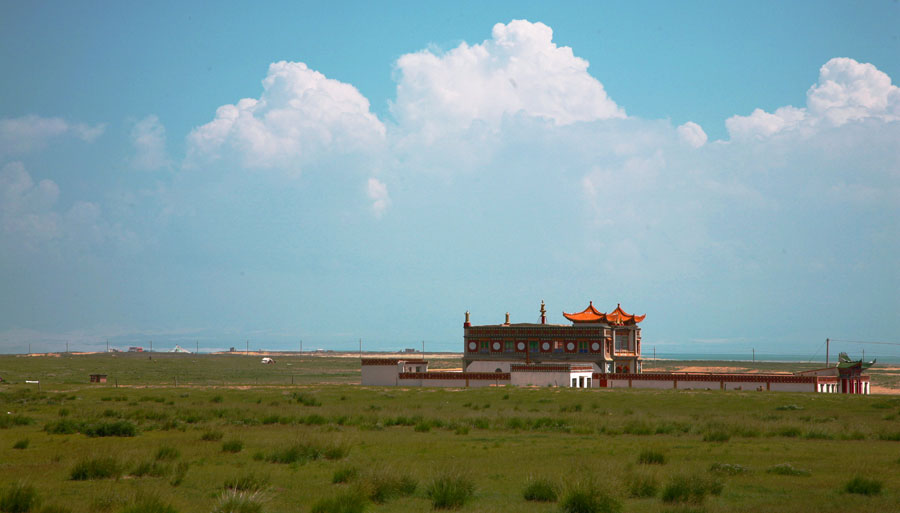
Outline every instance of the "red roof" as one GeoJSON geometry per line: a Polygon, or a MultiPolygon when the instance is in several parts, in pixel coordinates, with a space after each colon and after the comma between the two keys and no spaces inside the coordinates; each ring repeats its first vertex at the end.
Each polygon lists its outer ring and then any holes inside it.
{"type": "Polygon", "coordinates": [[[617,325],[636,324],[644,320],[647,315],[635,315],[629,314],[623,310],[618,303],[616,309],[607,314],[599,311],[590,302],[589,306],[581,312],[577,313],[562,313],[566,318],[575,323],[605,323],[617,325]]]}

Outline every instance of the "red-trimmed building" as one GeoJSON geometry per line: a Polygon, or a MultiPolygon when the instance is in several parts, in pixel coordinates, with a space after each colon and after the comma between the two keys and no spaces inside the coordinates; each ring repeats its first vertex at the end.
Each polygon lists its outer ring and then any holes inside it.
{"type": "Polygon", "coordinates": [[[562,314],[573,324],[547,324],[545,304],[541,302],[540,323],[511,323],[507,312],[504,324],[472,326],[468,311],[465,316],[463,365],[466,372],[509,372],[513,364],[550,364],[554,363],[591,364],[597,373],[641,373],[641,330],[638,325],[646,316],[626,313],[619,305],[609,313],[598,311],[591,302],[582,312],[562,314]]]}

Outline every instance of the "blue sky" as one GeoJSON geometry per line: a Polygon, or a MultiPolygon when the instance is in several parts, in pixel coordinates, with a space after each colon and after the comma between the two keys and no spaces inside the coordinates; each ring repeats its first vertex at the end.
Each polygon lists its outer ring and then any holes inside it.
{"type": "MultiPolygon", "coordinates": [[[[508,310],[514,321],[535,321],[543,298],[553,323],[588,304],[645,313],[644,341],[661,351],[813,354],[826,338],[900,342],[900,89],[900,6],[897,2],[611,3],[390,3],[174,3],[163,5],[32,3],[0,5],[0,346],[0,351],[57,350],[67,341],[78,347],[144,344],[171,346],[293,348],[354,348],[361,337],[368,348],[460,349],[462,313],[470,309],[474,323],[500,323],[508,310]]],[[[866,348],[867,354],[895,354],[889,345],[866,348]]]]}

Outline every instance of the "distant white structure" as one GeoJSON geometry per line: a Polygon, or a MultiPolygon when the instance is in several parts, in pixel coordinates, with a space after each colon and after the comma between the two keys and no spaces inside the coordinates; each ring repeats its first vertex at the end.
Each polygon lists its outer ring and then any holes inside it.
{"type": "Polygon", "coordinates": [[[173,349],[168,352],[173,353],[189,353],[187,354],[193,353],[190,351],[185,349],[178,345],[176,345],[173,349]]]}
{"type": "Polygon", "coordinates": [[[261,363],[264,364],[275,364],[276,362],[275,360],[269,357],[264,357],[261,359],[261,363]]]}

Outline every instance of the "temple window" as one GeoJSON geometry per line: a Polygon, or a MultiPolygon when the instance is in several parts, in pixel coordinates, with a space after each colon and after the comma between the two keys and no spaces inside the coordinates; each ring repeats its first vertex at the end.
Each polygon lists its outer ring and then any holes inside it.
{"type": "Polygon", "coordinates": [[[578,342],[579,353],[587,353],[588,351],[588,342],[578,342]]]}
{"type": "Polygon", "coordinates": [[[529,351],[532,352],[538,352],[539,350],[539,342],[537,341],[530,341],[529,344],[529,351]]]}
{"type": "Polygon", "coordinates": [[[480,348],[481,352],[489,352],[489,342],[485,340],[484,340],[480,342],[480,348]]]}
{"type": "Polygon", "coordinates": [[[514,352],[514,342],[512,341],[505,341],[504,344],[504,351],[507,352],[514,352]]]}

